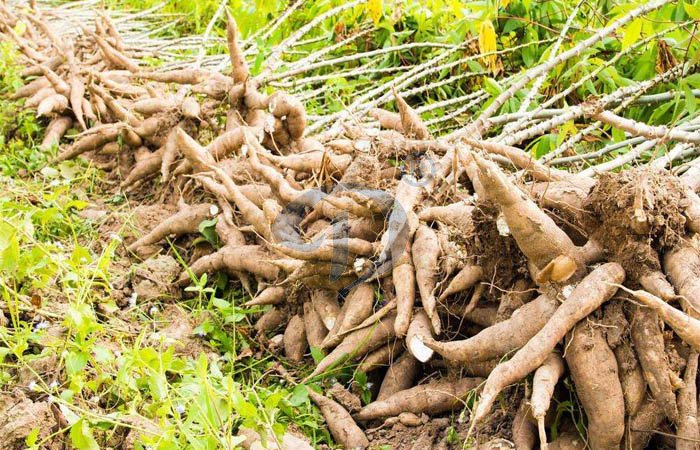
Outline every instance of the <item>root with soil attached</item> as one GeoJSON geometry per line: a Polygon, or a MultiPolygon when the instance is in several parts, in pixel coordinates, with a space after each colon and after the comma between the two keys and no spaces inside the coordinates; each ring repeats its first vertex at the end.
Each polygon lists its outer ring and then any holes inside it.
{"type": "MultiPolygon", "coordinates": [[[[173,241],[186,252],[203,224],[216,219],[219,247],[211,246],[179,276],[180,286],[205,273],[226,271],[259,291],[245,306],[267,308],[255,324],[257,345],[274,347],[279,341],[300,375],[305,364],[313,367],[305,380],[322,384],[357,363],[379,381],[371,402],[352,415],[340,404],[310,389],[309,396],[321,410],[336,441],[347,448],[364,448],[371,445],[362,427],[371,428],[392,417],[420,426],[420,414],[438,417],[462,409],[473,427],[488,422],[503,391],[534,373],[532,397],[520,397],[508,414],[515,415],[516,442],[547,447],[547,424],[562,395],[562,380],[569,379],[587,419],[587,444],[594,449],[643,448],[651,430],[664,420],[677,428],[679,448],[691,448],[698,436],[695,382],[700,341],[700,248],[694,236],[693,192],[687,181],[661,170],[641,166],[616,173],[575,174],[546,166],[515,146],[484,139],[495,122],[488,117],[518,89],[505,90],[477,121],[449,137],[436,137],[406,100],[394,91],[398,114],[370,107],[360,121],[350,120],[333,132],[311,134],[303,102],[283,91],[270,92],[264,78],[252,76],[245,60],[234,19],[229,14],[227,35],[233,70],[227,75],[202,68],[147,72],[136,54],[100,27],[79,33],[70,49],[45,37],[21,48],[31,76],[13,95],[51,121],[42,148],[60,144],[56,162],[78,157],[119,159],[112,175],[123,178],[122,187],[181,193],[180,208],[127,246],[135,257],[169,250],[173,241]],[[625,316],[615,330],[604,325],[605,303],[621,297],[625,316]],[[688,363],[684,373],[668,360],[668,343],[674,340],[684,348],[688,363]],[[212,111],[220,111],[228,123],[221,133],[207,124],[218,122],[212,111]],[[385,130],[376,130],[368,119],[376,119],[385,130]],[[71,126],[81,127],[78,133],[66,133],[71,126]],[[322,355],[316,363],[308,354],[322,355]]],[[[549,442],[549,448],[581,448],[582,441],[568,429],[549,442]]],[[[693,143],[697,133],[683,131],[665,137],[693,143]]],[[[544,72],[545,63],[522,76],[530,79],[544,72]]],[[[12,25],[4,22],[0,35],[8,39],[29,39],[2,32],[12,25]]],[[[625,130],[637,125],[642,135],[648,129],[625,119],[625,130]]]]}

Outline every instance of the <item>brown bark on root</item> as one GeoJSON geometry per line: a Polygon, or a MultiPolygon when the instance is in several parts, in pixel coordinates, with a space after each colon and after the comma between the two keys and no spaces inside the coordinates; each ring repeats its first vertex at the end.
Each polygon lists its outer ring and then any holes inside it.
{"type": "Polygon", "coordinates": [[[490,410],[498,394],[508,385],[522,378],[542,364],[546,358],[558,343],[575,324],[599,307],[615,293],[617,289],[611,283],[620,284],[624,279],[624,271],[621,266],[615,263],[607,263],[597,268],[581,281],[541,330],[534,336],[508,361],[498,366],[488,377],[475,413],[475,420],[480,421],[484,419],[490,410]]]}
{"type": "Polygon", "coordinates": [[[344,448],[351,449],[363,449],[369,446],[369,442],[363,431],[359,428],[350,415],[340,404],[318,393],[307,387],[309,396],[312,400],[320,409],[333,436],[344,448]]]}
{"type": "Polygon", "coordinates": [[[307,347],[307,340],[303,317],[300,315],[294,315],[289,321],[285,330],[283,340],[285,350],[285,354],[287,358],[294,362],[299,362],[303,360],[305,351],[307,347]]]}
{"type": "Polygon", "coordinates": [[[324,325],[320,315],[318,313],[311,302],[306,302],[303,307],[304,315],[303,314],[305,332],[310,349],[320,349],[323,341],[328,332],[324,325]]]}
{"type": "Polygon", "coordinates": [[[395,416],[403,412],[410,412],[416,414],[424,413],[431,415],[442,413],[463,406],[467,396],[484,380],[480,378],[465,378],[458,380],[437,380],[402,391],[396,393],[382,400],[370,403],[354,416],[357,421],[366,421],[395,416]]]}
{"type": "Polygon", "coordinates": [[[601,331],[593,325],[583,321],[576,326],[567,342],[566,353],[566,361],[575,385],[578,398],[582,405],[588,419],[588,438],[592,449],[619,449],[625,427],[625,412],[623,391],[618,376],[616,360],[601,331]]]}
{"type": "Polygon", "coordinates": [[[500,169],[493,163],[476,156],[474,156],[479,169],[479,180],[490,193],[490,198],[499,205],[506,221],[510,232],[516,240],[523,253],[540,269],[544,268],[550,261],[559,256],[566,256],[573,257],[576,253],[576,247],[568,236],[531,200],[527,198],[524,193],[508,181],[500,169]]]}
{"type": "Polygon", "coordinates": [[[397,393],[408,389],[414,385],[415,380],[420,368],[420,364],[410,352],[406,352],[391,364],[384,377],[377,397],[377,401],[384,400],[397,393]]]}
{"type": "Polygon", "coordinates": [[[144,247],[154,244],[171,235],[178,236],[189,233],[193,233],[197,231],[200,223],[204,220],[212,217],[214,213],[218,212],[218,208],[210,203],[190,206],[174,214],[161,223],[148,233],[140,238],[129,246],[127,250],[137,253],[144,247]]]}
{"type": "Polygon", "coordinates": [[[322,360],[318,364],[315,369],[309,377],[312,378],[345,361],[349,358],[356,358],[361,357],[384,344],[388,344],[395,335],[394,328],[395,315],[391,315],[382,319],[377,323],[368,327],[354,331],[346,335],[342,342],[329,354],[322,360]]]}
{"type": "Polygon", "coordinates": [[[685,372],[683,379],[685,386],[679,391],[677,401],[679,413],[677,427],[676,446],[676,450],[697,450],[700,446],[700,432],[698,428],[697,412],[697,386],[696,388],[698,365],[698,353],[694,351],[689,354],[685,372]]]}
{"type": "Polygon", "coordinates": [[[625,409],[628,415],[632,416],[636,413],[643,402],[646,395],[646,384],[641,366],[638,361],[630,342],[626,341],[618,345],[614,350],[615,355],[618,365],[618,371],[625,401],[625,409]]]}
{"type": "Polygon", "coordinates": [[[495,358],[499,358],[511,352],[520,348],[539,332],[555,313],[559,304],[558,300],[553,300],[543,295],[518,309],[510,319],[498,323],[485,329],[471,338],[461,341],[439,342],[429,339],[425,344],[452,362],[456,363],[472,361],[484,361],[495,358]]]}
{"type": "Polygon", "coordinates": [[[529,418],[530,412],[530,408],[526,400],[523,398],[513,419],[512,428],[513,442],[517,450],[533,450],[537,441],[537,429],[532,423],[529,418]]]}
{"type": "Polygon", "coordinates": [[[660,328],[658,315],[651,310],[637,308],[631,323],[631,336],[643,371],[644,377],[650,388],[653,397],[658,405],[664,412],[668,418],[675,421],[678,417],[678,413],[675,396],[669,375],[670,370],[665,350],[663,336],[660,328]]]}
{"type": "Polygon", "coordinates": [[[641,450],[645,448],[659,425],[665,417],[663,410],[658,406],[656,402],[650,399],[646,399],[637,412],[630,418],[626,428],[628,430],[622,443],[622,448],[633,450],[641,450]]]}
{"type": "Polygon", "coordinates": [[[195,276],[199,276],[205,273],[209,273],[221,270],[229,273],[242,272],[249,272],[264,279],[273,280],[279,276],[279,268],[266,260],[270,260],[270,255],[262,250],[259,246],[244,246],[240,247],[226,246],[214,253],[206,256],[199,259],[180,275],[178,283],[185,286],[190,280],[190,273],[195,276]]]}

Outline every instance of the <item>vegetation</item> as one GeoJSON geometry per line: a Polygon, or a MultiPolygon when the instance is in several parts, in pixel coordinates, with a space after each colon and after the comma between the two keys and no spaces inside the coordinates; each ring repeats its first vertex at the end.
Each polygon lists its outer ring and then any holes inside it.
{"type": "MultiPolygon", "coordinates": [[[[156,301],[144,309],[129,305],[115,321],[107,319],[120,310],[110,292],[120,273],[114,268],[115,250],[123,244],[124,227],[106,236],[100,234],[103,213],[128,217],[133,207],[122,195],[105,196],[107,186],[98,169],[74,160],[51,166],[45,165],[56,150],[47,153],[39,149],[43,128],[31,112],[21,109],[21,102],[2,100],[2,195],[0,199],[0,290],[3,313],[0,318],[0,383],[4,392],[16,386],[31,396],[52,400],[69,422],[55,433],[67,433],[76,449],[98,449],[132,429],[141,432],[139,448],[234,448],[238,443],[230,431],[243,425],[257,430],[269,427],[280,433],[292,422],[316,443],[329,442],[328,432],[321,425],[318,412],[312,409],[304,385],[289,385],[283,372],[270,372],[280,364],[270,353],[253,360],[244,356],[252,352],[245,336],[250,314],[256,311],[238,306],[244,297],[240,291],[214,291],[203,276],[191,300],[178,304],[184,314],[201,324],[191,331],[212,346],[219,358],[176,354],[171,342],[157,338],[151,331],[173,318],[162,313],[169,303],[156,301]],[[96,203],[105,210],[95,210],[96,203]],[[236,363],[246,357],[246,364],[236,363]]],[[[0,45],[2,52],[2,94],[6,95],[22,85],[14,47],[7,40],[0,45]]],[[[55,437],[31,417],[29,423],[14,423],[18,428],[27,427],[26,448],[43,448],[55,437]]],[[[3,405],[10,405],[9,397],[1,397],[3,405]]]]}
{"type": "MultiPolygon", "coordinates": [[[[370,421],[389,416],[409,428],[434,426],[423,414],[451,417],[439,431],[449,445],[468,446],[492,436],[472,432],[502,398],[505,417],[528,415],[519,409],[531,372],[543,376],[535,422],[517,429],[519,442],[554,441],[586,436],[594,446],[644,448],[651,436],[623,435],[625,425],[653,430],[676,409],[676,378],[696,377],[698,332],[694,312],[696,268],[684,279],[685,261],[699,256],[691,234],[700,228],[692,169],[681,179],[662,169],[684,170],[696,156],[700,45],[696,35],[700,3],[668,0],[582,48],[581,44],[640,6],[625,2],[529,1],[317,1],[168,1],[139,26],[158,28],[157,38],[172,42],[172,52],[137,51],[127,28],[123,42],[105,31],[75,38],[85,72],[54,68],[65,79],[82,83],[86,99],[101,98],[110,117],[80,111],[71,95],[55,92],[67,102],[25,107],[30,100],[12,95],[34,78],[53,73],[51,68],[26,77],[30,19],[11,20],[3,5],[0,32],[19,37],[0,41],[0,385],[0,418],[12,417],[6,404],[33,405],[37,412],[15,418],[7,442],[38,450],[66,438],[74,448],[237,448],[248,430],[273,441],[303,434],[313,446],[387,444],[371,433],[370,421]],[[391,178],[392,203],[336,195],[320,206],[307,204],[303,225],[283,218],[304,189],[331,188],[363,158],[362,144],[371,140],[373,162],[359,171],[372,183],[391,178]],[[406,180],[423,170],[413,157],[434,151],[440,157],[428,200],[406,180]],[[341,262],[329,224],[338,210],[351,211],[357,222],[341,262]],[[129,80],[99,78],[84,49],[102,49],[107,67],[141,73],[129,80]],[[384,230],[400,210],[416,212],[421,222],[404,242],[384,230]],[[315,216],[318,247],[300,250],[278,238],[279,226],[311,234],[315,216]],[[347,128],[294,158],[309,132],[328,132],[343,123],[347,128]],[[615,296],[623,282],[655,313],[644,315],[615,296]],[[165,75],[190,77],[182,95],[194,100],[191,113],[172,84],[145,81],[165,75]],[[74,124],[46,146],[47,129],[56,115],[76,116],[74,124]],[[396,250],[386,286],[363,272],[362,261],[378,268],[396,250]],[[624,370],[640,372],[644,369],[639,402],[630,402],[624,370]],[[220,54],[244,60],[233,77],[220,76],[220,54]],[[460,375],[424,363],[439,356],[463,365],[460,375]],[[633,186],[644,190],[645,231],[637,234],[638,203],[633,186]],[[518,180],[483,156],[489,153],[526,174],[518,180]],[[557,56],[580,47],[577,55],[525,79],[557,56]],[[622,329],[618,340],[586,323],[589,319],[622,329]],[[463,170],[445,190],[451,155],[463,170]],[[255,179],[244,183],[226,161],[228,157],[255,179]],[[358,402],[348,404],[329,387],[336,382],[358,402]],[[318,281],[339,265],[344,269],[331,286],[318,281]],[[178,47],[178,38],[204,34],[208,40],[178,47]],[[231,111],[243,116],[249,125],[230,130],[231,111]],[[253,79],[238,104],[230,104],[236,88],[253,79]],[[256,110],[269,112],[273,122],[254,126],[256,110]],[[366,117],[376,117],[384,129],[376,140],[366,117]],[[449,376],[418,380],[423,367],[449,376]],[[609,394],[595,391],[602,378],[592,362],[599,362],[609,394]],[[144,223],[144,211],[160,208],[156,222],[144,223]],[[287,40],[308,23],[316,23],[304,37],[287,40]],[[146,84],[169,101],[152,103],[146,84]],[[51,429],[36,422],[41,416],[56,418],[51,429]],[[576,352],[561,359],[562,341],[576,352]],[[451,322],[455,316],[474,327],[467,330],[451,322]],[[519,330],[507,340],[497,337],[511,327],[519,330]],[[373,368],[391,366],[383,380],[373,368]],[[292,314],[279,305],[296,301],[292,314]],[[455,141],[476,151],[461,153],[455,141]],[[235,208],[236,224],[225,221],[235,208]],[[631,360],[620,363],[624,347],[631,360]],[[655,175],[637,175],[652,166],[655,175]],[[663,335],[659,319],[671,327],[663,335]],[[619,308],[620,322],[609,322],[619,308]],[[658,388],[651,377],[665,378],[658,388]],[[225,12],[235,15],[237,30],[225,12]]],[[[117,15],[158,7],[159,1],[108,0],[103,3],[117,15]]],[[[697,415],[693,390],[684,386],[678,408],[697,415]]],[[[677,432],[696,440],[691,419],[677,432]]]]}

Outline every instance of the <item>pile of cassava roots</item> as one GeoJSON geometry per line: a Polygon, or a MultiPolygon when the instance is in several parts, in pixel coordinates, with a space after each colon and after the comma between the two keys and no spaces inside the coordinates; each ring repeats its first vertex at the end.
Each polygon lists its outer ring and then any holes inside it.
{"type": "MultiPolygon", "coordinates": [[[[253,296],[244,306],[259,308],[253,333],[259,346],[275,348],[298,367],[289,376],[327,390],[307,389],[311,400],[319,407],[336,442],[344,448],[369,448],[368,432],[388,420],[412,426],[462,410],[473,437],[498,409],[510,407],[509,394],[520,387],[507,438],[518,449],[644,449],[657,430],[664,430],[678,449],[697,449],[699,441],[696,384],[700,346],[700,249],[694,233],[700,231],[700,166],[690,165],[679,177],[660,163],[631,167],[609,162],[575,173],[534,158],[514,142],[542,134],[568,120],[593,120],[618,128],[653,147],[665,142],[680,145],[676,156],[700,142],[700,133],[680,127],[653,127],[618,115],[611,106],[688,70],[688,65],[674,65],[636,92],[628,88],[574,106],[552,117],[534,115],[518,128],[497,134],[494,112],[527,83],[555,67],[557,57],[528,72],[465,126],[445,137],[434,136],[412,107],[394,91],[395,112],[375,107],[309,136],[304,104],[290,94],[266,86],[250,73],[232,16],[226,17],[231,68],[224,73],[198,68],[154,71],[132,53],[107,15],[102,15],[68,39],[39,14],[28,14],[0,5],[0,38],[16,42],[26,83],[13,94],[47,124],[42,149],[59,152],[51,164],[84,157],[116,179],[125,195],[176,196],[178,211],[127,244],[134,262],[170,250],[169,241],[198,234],[201,222],[214,220],[220,246],[183,255],[187,264],[177,282],[184,289],[201,275],[224,272],[253,296]],[[354,408],[329,390],[334,376],[351,366],[376,380],[370,403],[354,408]],[[557,403],[571,399],[564,380],[585,413],[585,433],[555,411],[557,403]],[[311,358],[311,348],[324,356],[316,362],[311,358]],[[27,25],[21,35],[15,30],[19,20],[27,25]],[[550,431],[556,415],[558,433],[550,431]]],[[[286,436],[275,444],[284,448],[311,448],[295,436],[286,436]]]]}

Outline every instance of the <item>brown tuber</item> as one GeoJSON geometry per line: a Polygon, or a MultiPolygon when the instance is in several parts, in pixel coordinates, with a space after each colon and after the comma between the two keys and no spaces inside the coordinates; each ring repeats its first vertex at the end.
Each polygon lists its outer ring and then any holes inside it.
{"type": "Polygon", "coordinates": [[[464,406],[467,396],[475,390],[484,379],[478,378],[464,378],[457,380],[441,379],[398,392],[381,400],[369,404],[356,414],[355,418],[360,421],[366,421],[399,415],[404,412],[433,415],[459,408],[464,406]]]}
{"type": "Polygon", "coordinates": [[[357,425],[348,412],[338,403],[316,392],[312,388],[307,388],[310,398],[320,409],[325,419],[329,429],[334,438],[346,449],[364,449],[369,446],[369,442],[363,431],[357,425]]]}
{"type": "Polygon", "coordinates": [[[599,307],[615,293],[617,289],[614,285],[623,282],[626,273],[618,263],[608,263],[598,267],[580,282],[540,331],[534,336],[509,360],[496,367],[487,380],[475,412],[475,420],[480,421],[484,419],[490,410],[498,394],[508,385],[521,379],[541,365],[561,339],[582,319],[599,307]]]}

